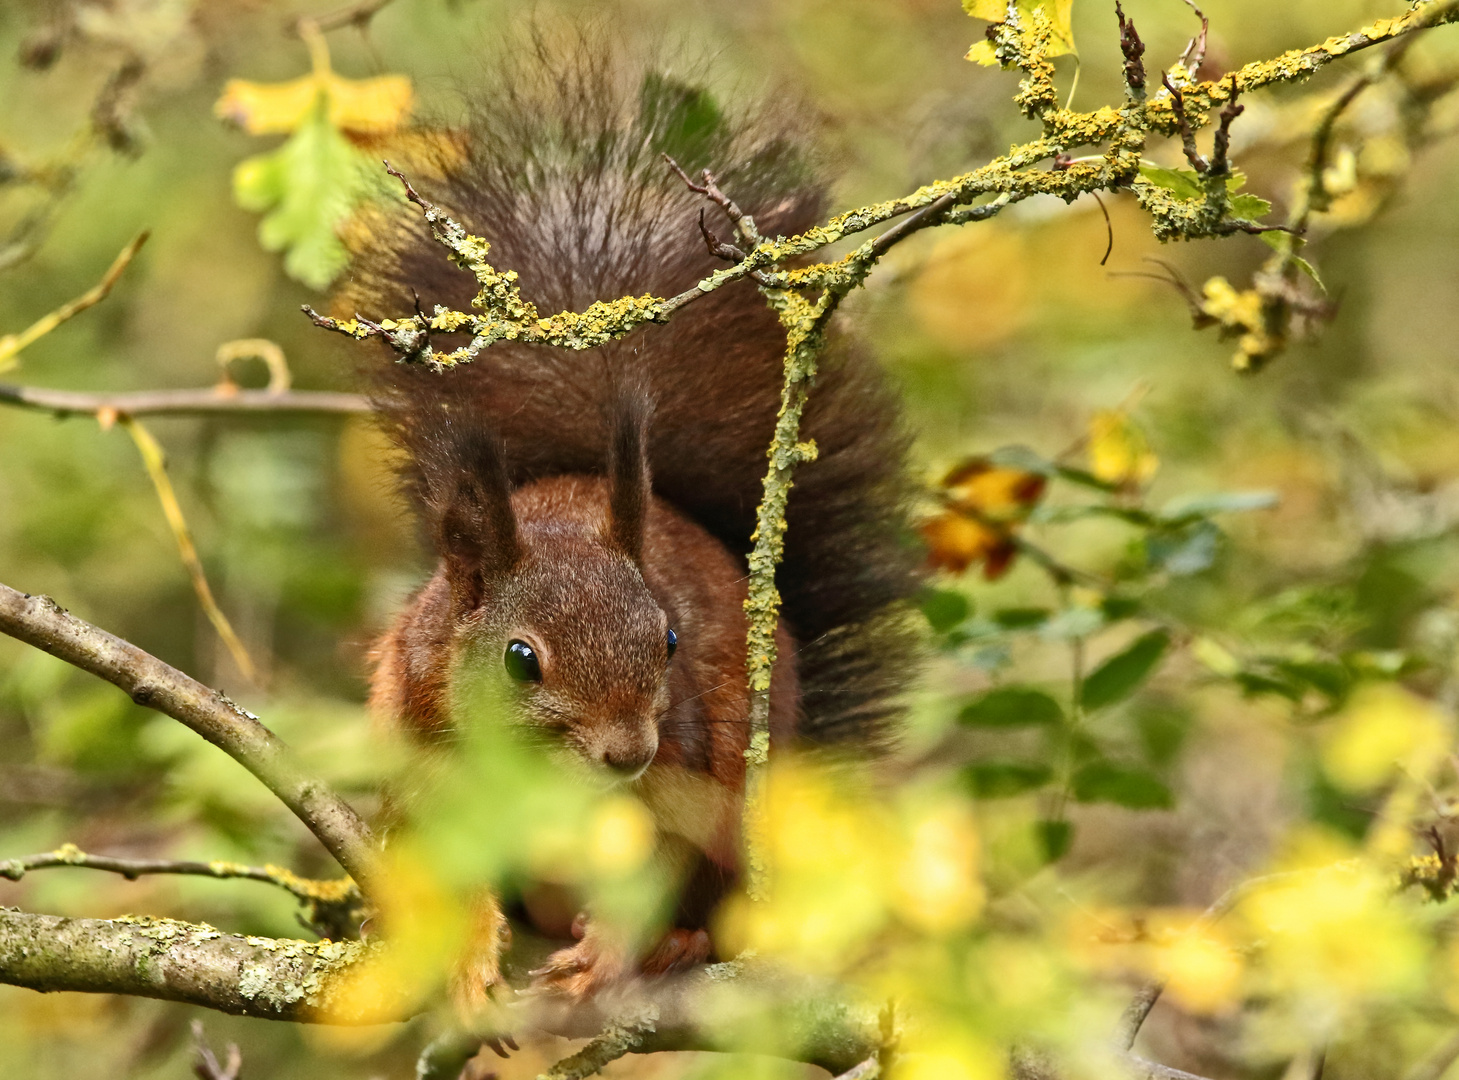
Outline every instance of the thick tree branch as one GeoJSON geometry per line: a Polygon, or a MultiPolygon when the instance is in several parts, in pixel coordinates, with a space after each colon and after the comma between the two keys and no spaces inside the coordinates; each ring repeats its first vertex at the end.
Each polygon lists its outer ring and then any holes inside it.
{"type": "Polygon", "coordinates": [[[251,715],[222,695],[129,643],[68,614],[48,597],[27,595],[0,584],[0,630],[118,686],[138,703],[173,717],[239,762],[285,803],[368,895],[375,876],[376,849],[370,831],[356,813],[321,781],[302,771],[287,746],[251,715]]]}
{"type": "Polygon", "coordinates": [[[379,947],[353,942],[318,942],[290,941],[225,934],[206,925],[136,917],[112,920],[72,919],[0,908],[0,982],[44,992],[65,991],[116,993],[182,1002],[236,1015],[268,1019],[337,1024],[369,1024],[403,1019],[408,1003],[390,996],[390,987],[382,985],[378,995],[342,995],[338,976],[379,947]]]}

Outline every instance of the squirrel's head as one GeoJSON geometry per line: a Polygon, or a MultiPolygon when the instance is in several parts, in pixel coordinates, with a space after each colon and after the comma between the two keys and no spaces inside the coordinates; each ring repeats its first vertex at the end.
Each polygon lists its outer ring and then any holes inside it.
{"type": "Polygon", "coordinates": [[[644,440],[647,406],[622,406],[609,452],[609,478],[559,477],[510,493],[498,446],[488,437],[473,437],[461,458],[454,489],[439,504],[437,542],[451,590],[454,618],[452,708],[456,724],[472,724],[471,712],[505,710],[511,720],[581,758],[597,776],[617,783],[634,781],[648,768],[659,748],[659,723],[669,704],[669,664],[678,641],[669,619],[644,582],[641,565],[650,489],[644,440]]]}

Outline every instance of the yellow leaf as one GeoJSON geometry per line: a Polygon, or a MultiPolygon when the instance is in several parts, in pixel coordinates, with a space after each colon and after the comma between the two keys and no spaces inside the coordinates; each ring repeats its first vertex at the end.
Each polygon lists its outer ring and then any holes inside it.
{"type": "Polygon", "coordinates": [[[238,125],[251,135],[291,133],[303,125],[321,94],[326,98],[328,123],[337,129],[360,135],[381,135],[395,131],[403,124],[412,104],[411,80],[402,75],[388,75],[359,80],[347,79],[333,72],[323,37],[316,30],[306,35],[314,70],[306,76],[280,83],[261,83],[240,79],[229,80],[214,108],[215,116],[238,125]]]}
{"type": "Polygon", "coordinates": [[[968,51],[965,58],[982,66],[998,66],[999,62],[996,56],[992,42],[985,39],[973,44],[968,51]]]}
{"type": "MultiPolygon", "coordinates": [[[[1055,56],[1078,52],[1073,41],[1071,21],[1073,0],[1016,0],[1018,12],[1030,14],[1041,8],[1051,24],[1052,38],[1048,55],[1055,56]]],[[[963,0],[964,10],[972,17],[998,23],[1007,21],[1009,5],[1007,0],[963,0]]],[[[984,42],[972,46],[966,58],[989,67],[997,62],[990,43],[984,42]]]]}
{"type": "Polygon", "coordinates": [[[1350,791],[1369,791],[1388,780],[1399,767],[1421,778],[1446,752],[1449,743],[1448,726],[1442,713],[1427,701],[1395,686],[1376,686],[1354,695],[1352,702],[1335,723],[1322,749],[1322,761],[1329,776],[1340,788],[1350,791]]]}
{"type": "Polygon", "coordinates": [[[215,114],[253,135],[291,133],[302,124],[320,93],[328,97],[328,121],[336,128],[358,134],[381,134],[396,131],[408,114],[413,97],[409,79],[396,74],[355,81],[327,72],[307,75],[284,83],[261,83],[240,79],[230,79],[215,106],[215,114]]]}
{"type": "Polygon", "coordinates": [[[1150,449],[1146,436],[1125,412],[1117,410],[1100,410],[1091,419],[1089,429],[1089,450],[1090,470],[1098,480],[1124,487],[1141,487],[1151,479],[1159,467],[1159,459],[1150,449]]]}

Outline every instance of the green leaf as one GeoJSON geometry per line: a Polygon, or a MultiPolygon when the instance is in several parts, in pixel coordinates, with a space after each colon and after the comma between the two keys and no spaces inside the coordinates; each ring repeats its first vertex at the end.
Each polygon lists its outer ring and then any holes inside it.
{"type": "Polygon", "coordinates": [[[1318,660],[1308,661],[1284,660],[1273,665],[1289,677],[1306,682],[1323,695],[1335,701],[1343,699],[1351,687],[1353,679],[1352,673],[1346,665],[1336,661],[1318,660]]]}
{"type": "Polygon", "coordinates": [[[1051,612],[1048,608],[1032,607],[1001,608],[993,614],[993,619],[1000,627],[1011,630],[1026,629],[1042,625],[1049,619],[1051,612]]]}
{"type": "Polygon", "coordinates": [[[1260,234],[1260,239],[1278,253],[1289,256],[1294,264],[1314,282],[1326,294],[1326,287],[1313,264],[1304,258],[1291,253],[1294,247],[1299,248],[1306,243],[1304,239],[1279,231],[1271,231],[1260,234]]]}
{"type": "Polygon", "coordinates": [[[1091,711],[1107,707],[1125,699],[1147,679],[1162,659],[1169,645],[1169,634],[1163,630],[1156,630],[1141,636],[1125,649],[1107,659],[1084,680],[1081,691],[1081,705],[1091,711]]]}
{"type": "Polygon", "coordinates": [[[1064,713],[1058,703],[1046,693],[1024,687],[1009,687],[991,691],[967,705],[959,715],[959,722],[965,726],[1005,728],[1021,727],[1064,723],[1064,713]]]}
{"type": "Polygon", "coordinates": [[[706,89],[682,82],[657,72],[648,72],[641,85],[639,100],[639,126],[650,146],[657,153],[666,153],[688,172],[710,167],[713,156],[727,133],[722,109],[706,89]]]}
{"type": "Polygon", "coordinates": [[[1235,195],[1229,199],[1229,207],[1231,216],[1248,221],[1257,222],[1271,211],[1272,205],[1269,201],[1259,196],[1250,194],[1235,195]]]}
{"type": "Polygon", "coordinates": [[[1192,718],[1185,712],[1167,707],[1140,709],[1135,716],[1135,724],[1147,762],[1161,767],[1170,764],[1179,752],[1191,730],[1192,718]]]}
{"type": "Polygon", "coordinates": [[[1074,830],[1072,823],[1065,821],[1055,821],[1047,820],[1036,823],[1037,837],[1042,847],[1046,862],[1052,863],[1063,857],[1069,850],[1072,845],[1074,830]]]}
{"type": "Polygon", "coordinates": [[[1203,198],[1205,193],[1198,174],[1190,170],[1174,170],[1151,165],[1141,165],[1140,172],[1145,179],[1156,186],[1169,191],[1178,199],[1185,201],[1203,198]]]}
{"type": "Polygon", "coordinates": [[[1146,770],[1121,766],[1102,760],[1085,766],[1075,773],[1072,786],[1074,798],[1081,802],[1107,802],[1133,809],[1147,809],[1168,808],[1173,805],[1173,797],[1168,787],[1157,777],[1146,770]]]}
{"type": "Polygon", "coordinates": [[[1144,543],[1147,559],[1152,569],[1162,570],[1176,577],[1189,576],[1203,572],[1214,564],[1224,538],[1220,530],[1209,520],[1197,519],[1184,526],[1156,531],[1146,536],[1144,543]]]}
{"type": "Polygon", "coordinates": [[[1107,595],[1100,602],[1100,609],[1106,621],[1115,622],[1130,618],[1138,614],[1142,608],[1141,602],[1135,598],[1112,595],[1107,595]]]}
{"type": "MultiPolygon", "coordinates": [[[[1205,198],[1206,192],[1202,177],[1193,170],[1177,170],[1142,164],[1140,171],[1145,180],[1158,187],[1170,191],[1175,198],[1182,201],[1191,201],[1205,198]]],[[[1271,203],[1262,197],[1251,194],[1237,194],[1244,186],[1246,179],[1245,174],[1235,173],[1227,181],[1228,203],[1231,216],[1244,220],[1256,222],[1271,211],[1271,203]]]]}
{"type": "Polygon", "coordinates": [[[1089,637],[1103,628],[1105,624],[1104,614],[1101,608],[1074,606],[1060,611],[1040,629],[1040,635],[1046,640],[1058,641],[1089,637]]]}
{"type": "Polygon", "coordinates": [[[941,634],[946,633],[965,621],[971,613],[971,605],[967,597],[960,593],[950,590],[929,588],[923,591],[919,598],[919,606],[934,632],[941,634]]]}
{"type": "Polygon", "coordinates": [[[233,172],[234,198],[242,209],[265,214],[259,226],[259,241],[267,251],[285,251],[284,268],[292,277],[316,289],[325,289],[347,264],[350,255],[336,232],[360,202],[383,188],[372,162],[331,125],[322,98],[305,122],[277,150],[242,161],[233,172]]]}
{"type": "Polygon", "coordinates": [[[1180,523],[1225,512],[1247,512],[1276,506],[1279,501],[1279,495],[1271,490],[1220,492],[1179,497],[1168,502],[1158,513],[1159,520],[1171,523],[1180,523]]]}
{"type": "Polygon", "coordinates": [[[1048,765],[1032,762],[1008,761],[990,761],[971,764],[962,771],[962,778],[971,794],[981,798],[999,798],[1016,796],[1042,787],[1053,778],[1053,769],[1048,765]]]}

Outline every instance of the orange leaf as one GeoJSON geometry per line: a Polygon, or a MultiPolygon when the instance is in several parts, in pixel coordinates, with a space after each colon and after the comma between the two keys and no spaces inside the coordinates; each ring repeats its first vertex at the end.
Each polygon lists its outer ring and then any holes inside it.
{"type": "Polygon", "coordinates": [[[1022,521],[1041,498],[1046,486],[1046,478],[1039,474],[1017,469],[995,466],[985,458],[972,458],[958,465],[945,477],[943,483],[954,506],[964,509],[986,520],[997,522],[1022,521]]]}
{"type": "Polygon", "coordinates": [[[948,570],[953,573],[961,573],[979,561],[985,562],[985,575],[990,581],[1005,573],[1016,554],[1016,546],[1008,532],[953,511],[949,511],[923,522],[922,532],[929,549],[929,563],[934,567],[948,570]]]}

